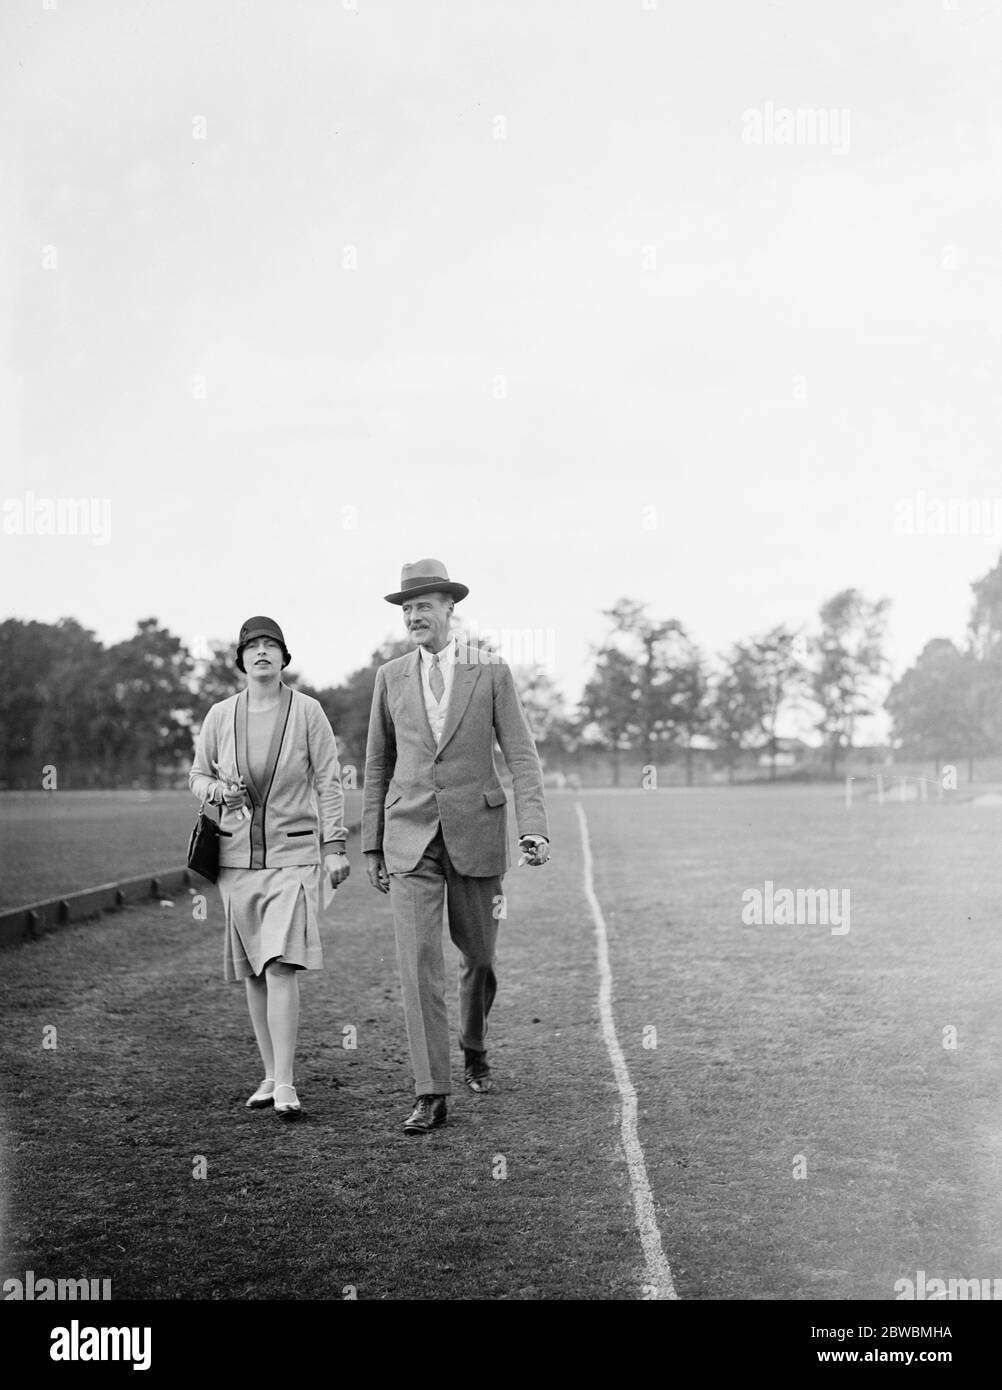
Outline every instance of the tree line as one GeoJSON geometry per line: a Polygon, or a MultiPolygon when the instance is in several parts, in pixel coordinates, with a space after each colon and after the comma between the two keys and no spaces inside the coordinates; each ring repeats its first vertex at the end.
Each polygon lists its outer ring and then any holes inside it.
{"type": "Polygon", "coordinates": [[[775,778],[782,721],[795,711],[814,728],[829,776],[836,777],[856,743],[860,722],[885,709],[891,724],[890,753],[903,760],[927,761],[935,773],[946,763],[967,760],[969,780],[973,780],[975,759],[1002,756],[1002,561],[972,586],[973,598],[964,644],[940,637],[929,640],[913,665],[891,684],[884,648],[890,605],[888,600],[871,601],[853,587],[838,593],[821,605],[816,626],[811,632],[781,623],[734,645],[710,663],[679,620],[652,618],[644,604],[621,598],[606,614],[611,631],[594,655],[594,667],[569,733],[600,738],[609,752],[615,784],[624,754],[653,767],[680,757],[691,785],[696,750],[709,750],[712,762],[733,781],[736,768],[750,757],[768,760],[770,776],[775,778]]]}
{"type": "MultiPolygon", "coordinates": [[[[172,786],[191,761],[195,736],[208,707],[242,689],[245,680],[235,666],[233,645],[213,641],[195,653],[153,617],[140,621],[132,638],[106,647],[75,619],[65,618],[54,624],[8,619],[0,623],[0,663],[7,679],[0,686],[0,784],[8,788],[34,788],[42,785],[43,769],[53,769],[57,787],[172,786]]],[[[363,758],[368,714],[377,666],[410,647],[402,642],[389,642],[374,652],[370,663],[338,686],[320,690],[309,687],[291,667],[282,676],[287,683],[319,699],[339,737],[342,761],[358,766],[363,758]]]]}
{"type": "MultiPolygon", "coordinates": [[[[570,710],[550,675],[541,666],[515,668],[516,680],[545,764],[572,770],[576,760],[600,750],[607,756],[615,785],[626,759],[655,767],[678,760],[692,783],[696,757],[707,757],[732,780],[740,764],[765,756],[775,777],[782,721],[796,710],[813,724],[832,776],[855,745],[860,721],[886,708],[892,722],[892,747],[900,757],[941,762],[974,759],[1002,753],[1002,562],[975,584],[966,642],[961,647],[943,637],[930,639],[912,667],[888,688],[884,643],[890,604],[847,588],[824,603],[812,632],[779,623],[709,660],[677,618],[652,617],[647,605],[624,596],[605,611],[608,633],[591,653],[591,671],[578,706],[570,710]]],[[[107,647],[72,617],[51,624],[10,618],[0,623],[0,700],[1,784],[7,788],[38,788],[48,768],[51,786],[78,787],[173,784],[190,761],[194,736],[207,707],[242,688],[231,645],[216,642],[195,653],[154,618],[141,620],[133,637],[107,647]]],[[[407,640],[387,641],[339,685],[316,689],[289,669],[283,679],[320,700],[339,739],[342,762],[360,783],[371,698],[378,665],[411,649],[407,640]]]]}

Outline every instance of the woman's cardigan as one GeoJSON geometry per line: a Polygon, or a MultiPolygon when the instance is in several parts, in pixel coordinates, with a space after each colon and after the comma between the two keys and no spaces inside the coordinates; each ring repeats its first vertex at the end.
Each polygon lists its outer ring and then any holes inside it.
{"type": "Polygon", "coordinates": [[[319,864],[322,854],[344,853],[348,833],[343,823],[344,801],[335,739],[323,708],[317,700],[282,684],[278,711],[263,777],[259,785],[250,772],[247,747],[248,699],[247,690],[211,706],[202,725],[188,782],[198,799],[218,800],[221,781],[212,764],[217,761],[226,773],[235,770],[246,786],[252,815],[249,820],[224,806],[221,815],[220,866],[230,868],[261,869],[319,864]]]}

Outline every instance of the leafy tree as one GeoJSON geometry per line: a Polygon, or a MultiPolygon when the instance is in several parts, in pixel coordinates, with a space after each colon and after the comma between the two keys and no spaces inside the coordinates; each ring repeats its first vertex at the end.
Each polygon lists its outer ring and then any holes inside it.
{"type": "Polygon", "coordinates": [[[846,589],[827,601],[820,609],[821,629],[813,644],[818,663],[812,674],[812,695],[823,712],[817,726],[829,743],[831,774],[835,775],[840,751],[851,748],[857,720],[875,713],[875,682],[886,667],[882,646],[889,604],[887,600],[869,602],[855,589],[846,589]]]}
{"type": "Polygon", "coordinates": [[[799,654],[800,635],[786,625],[779,625],[751,641],[750,651],[762,705],[761,726],[766,736],[770,753],[770,780],[775,780],[778,745],[777,727],[780,715],[790,699],[807,690],[807,675],[799,654]]]}
{"type": "Polygon", "coordinates": [[[737,642],[723,659],[723,668],[711,684],[710,705],[710,729],[723,752],[729,782],[733,783],[735,766],[742,753],[753,746],[766,721],[766,699],[760,677],[760,667],[750,646],[737,642]]]}
{"type": "Polygon", "coordinates": [[[565,707],[563,696],[553,680],[542,666],[513,668],[513,673],[526,716],[542,759],[549,754],[567,751],[573,743],[573,727],[565,707]]]}
{"type": "Polygon", "coordinates": [[[235,664],[235,652],[232,644],[215,641],[209,644],[209,656],[195,661],[193,677],[193,703],[199,723],[211,706],[237,693],[244,686],[244,679],[235,664]]]}
{"type": "Polygon", "coordinates": [[[192,660],[179,638],[159,626],[155,617],[140,621],[133,637],[110,648],[107,654],[108,692],[114,691],[115,711],[125,733],[124,739],[116,740],[116,761],[119,767],[126,758],[138,770],[144,768],[151,788],[157,787],[159,767],[165,763],[173,767],[190,756],[191,742],[189,726],[192,709],[190,682],[192,660]]]}
{"type": "Polygon", "coordinates": [[[979,660],[989,661],[1002,653],[1002,558],[994,568],[971,586],[974,596],[974,602],[968,628],[970,648],[979,660]]]}
{"type": "Polygon", "coordinates": [[[708,675],[699,648],[688,637],[680,624],[674,623],[664,635],[658,679],[650,691],[655,732],[682,746],[684,754],[687,786],[693,784],[694,737],[709,727],[710,717],[708,675]]]}
{"type": "Polygon", "coordinates": [[[667,638],[682,632],[681,626],[676,620],[654,621],[647,616],[647,605],[623,597],[603,614],[613,623],[613,633],[627,637],[627,651],[635,662],[636,711],[645,762],[652,763],[655,759],[655,744],[661,734],[671,731],[673,724],[671,715],[672,695],[667,669],[669,662],[666,649],[667,638]]]}
{"type": "Polygon", "coordinates": [[[75,619],[63,618],[49,632],[52,656],[48,671],[40,683],[43,702],[37,717],[34,739],[37,754],[42,764],[55,764],[60,785],[65,787],[98,780],[102,752],[100,735],[103,707],[101,675],[105,652],[94,633],[84,628],[75,619]]]}
{"type": "Polygon", "coordinates": [[[45,682],[51,670],[55,653],[54,629],[49,625],[37,622],[8,619],[0,624],[0,668],[3,672],[3,680],[0,684],[0,740],[3,748],[4,780],[8,788],[18,784],[41,786],[41,768],[37,756],[36,730],[45,706],[45,682]]]}
{"type": "Polygon", "coordinates": [[[588,725],[593,725],[612,756],[614,786],[620,783],[620,756],[640,730],[638,715],[640,692],[636,665],[629,655],[613,645],[607,645],[597,650],[594,671],[584,689],[580,704],[581,722],[587,732],[588,725]]]}
{"type": "MultiPolygon", "coordinates": [[[[972,736],[979,751],[990,755],[1002,751],[1002,559],[991,572],[973,584],[974,602],[969,623],[969,650],[974,663],[970,696],[972,707],[971,715],[976,731],[972,736]]],[[[973,781],[973,753],[969,757],[969,775],[973,781]]]]}
{"type": "Polygon", "coordinates": [[[623,597],[605,615],[613,624],[613,638],[626,638],[625,648],[614,642],[633,662],[635,670],[635,716],[646,764],[656,763],[658,748],[666,742],[679,744],[684,748],[687,784],[692,782],[693,739],[709,722],[707,675],[701,655],[677,619],[655,621],[648,616],[646,605],[623,597]]]}
{"type": "Polygon", "coordinates": [[[976,753],[982,751],[984,734],[978,706],[978,678],[983,665],[972,652],[961,652],[950,639],[936,638],[926,644],[915,663],[894,685],[888,695],[886,706],[892,717],[894,734],[906,756],[930,759],[938,775],[943,763],[959,755],[968,757],[969,776],[973,781],[973,760],[976,753]]]}

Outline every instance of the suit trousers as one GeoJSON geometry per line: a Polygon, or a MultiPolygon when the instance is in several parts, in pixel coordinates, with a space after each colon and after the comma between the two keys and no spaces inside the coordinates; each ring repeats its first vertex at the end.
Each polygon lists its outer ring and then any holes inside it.
{"type": "Polygon", "coordinates": [[[486,1050],[487,1019],[498,987],[494,967],[502,886],[501,876],[475,877],[458,874],[451,861],[439,826],[417,866],[410,873],[390,874],[390,891],[407,1032],[417,1095],[451,1093],[451,1075],[443,945],[443,907],[447,909],[450,937],[461,953],[459,978],[460,1046],[480,1051],[486,1050]]]}

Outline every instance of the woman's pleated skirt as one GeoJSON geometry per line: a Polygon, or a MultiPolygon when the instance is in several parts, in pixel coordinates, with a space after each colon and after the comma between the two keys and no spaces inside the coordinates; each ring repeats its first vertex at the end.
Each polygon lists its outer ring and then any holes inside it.
{"type": "Polygon", "coordinates": [[[307,970],[321,970],[324,962],[319,926],[327,910],[323,900],[320,865],[257,870],[221,867],[217,881],[224,908],[224,978],[230,982],[261,974],[266,964],[274,960],[307,970]]]}

